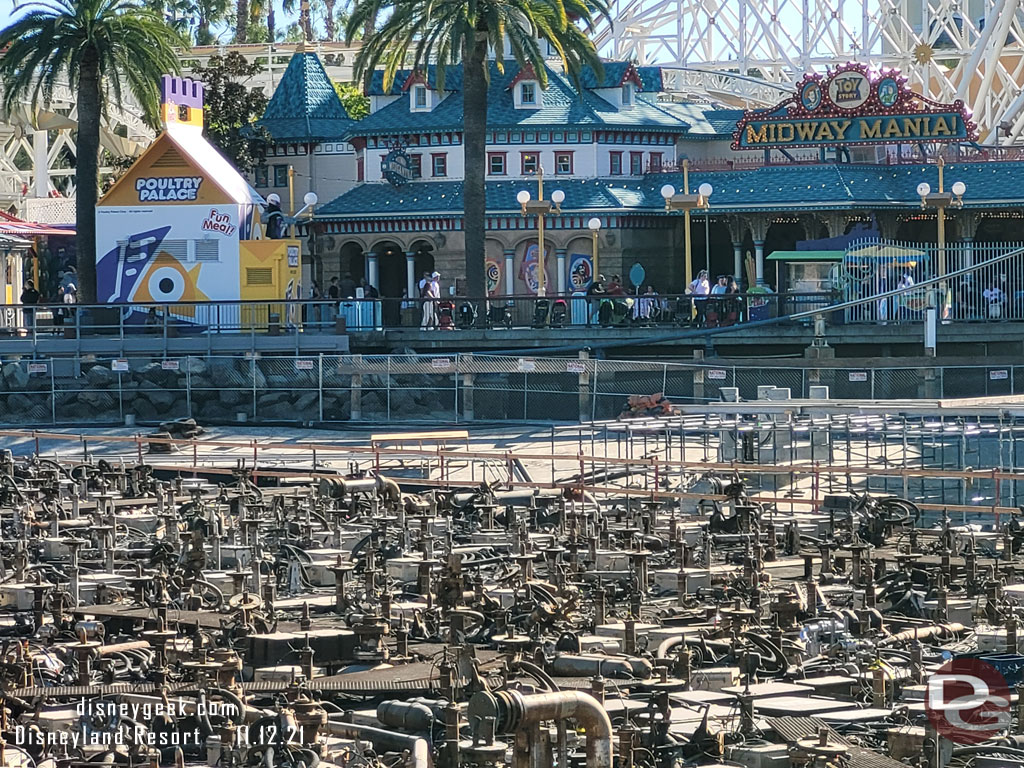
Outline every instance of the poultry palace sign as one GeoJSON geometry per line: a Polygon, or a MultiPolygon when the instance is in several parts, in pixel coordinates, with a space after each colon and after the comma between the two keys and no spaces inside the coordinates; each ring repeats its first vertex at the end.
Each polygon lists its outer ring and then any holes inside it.
{"type": "Polygon", "coordinates": [[[746,111],[737,124],[732,143],[732,149],[782,149],[792,147],[840,147],[894,143],[944,142],[972,141],[977,138],[977,130],[962,101],[944,104],[930,100],[906,88],[906,79],[894,70],[875,72],[860,64],[846,64],[824,75],[812,74],[805,75],[792,96],[772,108],[746,111]]]}

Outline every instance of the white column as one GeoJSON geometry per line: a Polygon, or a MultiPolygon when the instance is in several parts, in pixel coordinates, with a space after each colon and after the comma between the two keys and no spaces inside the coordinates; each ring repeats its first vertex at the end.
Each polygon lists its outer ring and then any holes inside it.
{"type": "Polygon", "coordinates": [[[743,284],[743,278],[742,247],[742,243],[733,243],[734,255],[734,263],[733,274],[736,279],[738,284],[743,284]]]}
{"type": "Polygon", "coordinates": [[[514,274],[514,259],[515,253],[514,249],[504,249],[504,265],[505,293],[509,296],[514,295],[515,291],[514,274]]]}
{"type": "Polygon", "coordinates": [[[764,241],[754,241],[755,251],[755,261],[756,281],[758,285],[764,285],[764,241]]]}
{"type": "Polygon", "coordinates": [[[415,270],[415,253],[410,251],[406,253],[407,283],[407,297],[411,299],[418,297],[416,273],[415,270]]]}
{"type": "Polygon", "coordinates": [[[41,198],[48,198],[49,190],[48,167],[48,139],[46,131],[34,131],[33,134],[34,196],[41,198]]]}
{"type": "Polygon", "coordinates": [[[366,263],[366,278],[368,283],[374,287],[379,289],[378,270],[378,257],[376,253],[372,252],[365,253],[366,263]]]}
{"type": "Polygon", "coordinates": [[[557,290],[560,295],[565,293],[566,289],[566,259],[567,255],[565,249],[556,249],[556,265],[557,271],[556,280],[557,290]]]}
{"type": "Polygon", "coordinates": [[[967,237],[962,238],[962,243],[964,247],[964,263],[962,266],[974,266],[974,239],[967,237]]]}

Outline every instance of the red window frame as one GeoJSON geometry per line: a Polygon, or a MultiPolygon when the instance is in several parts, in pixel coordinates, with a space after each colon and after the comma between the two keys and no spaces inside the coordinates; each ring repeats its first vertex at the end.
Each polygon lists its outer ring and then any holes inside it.
{"type": "Polygon", "coordinates": [[[630,152],[630,175],[643,175],[643,152],[630,152]]]}
{"type": "Polygon", "coordinates": [[[555,153],[555,175],[572,175],[574,170],[574,153],[571,151],[560,151],[555,153]],[[565,159],[568,158],[568,170],[560,170],[560,159],[565,159]]]}
{"type": "Polygon", "coordinates": [[[540,164],[539,152],[521,152],[521,175],[531,175],[536,174],[540,164]],[[535,167],[529,171],[526,169],[527,160],[532,158],[535,167]]]}
{"type": "Polygon", "coordinates": [[[649,167],[652,172],[660,172],[663,164],[663,152],[651,152],[649,158],[649,167]]]}
{"type": "Polygon", "coordinates": [[[422,155],[418,153],[415,154],[410,154],[410,166],[413,172],[414,178],[422,178],[422,155]]]}
{"type": "Polygon", "coordinates": [[[447,178],[447,153],[431,153],[431,160],[432,178],[447,178]],[[441,173],[437,173],[439,160],[441,163],[441,173]]]}
{"type": "Polygon", "coordinates": [[[488,175],[495,176],[506,176],[508,173],[507,156],[507,152],[488,152],[488,165],[487,169],[488,175]],[[501,172],[499,173],[494,172],[492,164],[493,160],[501,158],[501,172]]]}
{"type": "Polygon", "coordinates": [[[609,154],[609,171],[610,175],[623,175],[622,158],[623,154],[622,151],[611,151],[609,154]],[[615,162],[617,159],[617,169],[615,162]]]}

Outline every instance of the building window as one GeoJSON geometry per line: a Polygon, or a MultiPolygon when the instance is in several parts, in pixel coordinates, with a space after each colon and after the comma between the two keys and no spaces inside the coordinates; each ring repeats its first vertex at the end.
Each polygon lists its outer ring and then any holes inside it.
{"type": "Polygon", "coordinates": [[[422,178],[422,156],[419,154],[413,154],[409,156],[410,158],[410,165],[414,178],[422,178]]]}
{"type": "Polygon", "coordinates": [[[269,186],[269,171],[267,165],[261,165],[256,168],[255,175],[255,186],[260,187],[265,187],[269,186]]]}
{"type": "Polygon", "coordinates": [[[531,81],[527,81],[520,84],[520,100],[522,105],[535,105],[537,102],[537,96],[536,83],[531,81]]]}
{"type": "Polygon", "coordinates": [[[610,175],[622,175],[622,152],[618,151],[609,152],[610,168],[610,175]]]}
{"type": "Polygon", "coordinates": [[[364,160],[361,156],[357,159],[356,172],[357,178],[357,182],[364,182],[364,160]]]}
{"type": "Polygon", "coordinates": [[[288,165],[273,165],[274,187],[284,187],[288,185],[288,165]]]}
{"type": "Polygon", "coordinates": [[[488,156],[488,169],[489,175],[496,176],[502,176],[506,175],[506,157],[505,153],[490,153],[488,156]]]}
{"type": "Polygon", "coordinates": [[[662,162],[663,154],[660,152],[652,152],[650,155],[649,168],[651,172],[660,172],[662,169],[662,162]]]}
{"type": "Polygon", "coordinates": [[[555,154],[555,171],[556,175],[571,175],[573,172],[573,152],[559,152],[555,154]]]}
{"type": "Polygon", "coordinates": [[[443,154],[432,154],[432,173],[433,177],[447,177],[447,155],[442,153],[443,154]]]}
{"type": "Polygon", "coordinates": [[[421,84],[413,85],[413,109],[418,110],[426,110],[428,107],[428,96],[426,86],[421,84]]]}
{"type": "Polygon", "coordinates": [[[624,83],[621,88],[621,102],[623,107],[629,107],[633,105],[634,99],[634,87],[633,83],[624,83]]]}
{"type": "Polygon", "coordinates": [[[630,152],[630,175],[643,175],[643,152],[630,152]]]}
{"type": "Polygon", "coordinates": [[[537,153],[521,153],[521,169],[522,175],[533,175],[537,173],[539,165],[539,158],[537,153]]]}

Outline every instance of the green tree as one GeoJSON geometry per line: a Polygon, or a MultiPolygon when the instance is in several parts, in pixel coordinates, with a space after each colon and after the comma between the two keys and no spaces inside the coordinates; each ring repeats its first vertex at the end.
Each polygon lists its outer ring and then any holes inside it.
{"type": "Polygon", "coordinates": [[[362,91],[359,87],[351,83],[344,83],[336,81],[332,83],[350,118],[357,120],[364,118],[369,114],[370,108],[370,100],[362,91]]]}
{"type": "Polygon", "coordinates": [[[193,77],[204,82],[205,96],[205,131],[208,138],[243,172],[250,171],[264,160],[267,137],[264,131],[255,129],[252,124],[262,116],[267,106],[267,98],[260,85],[251,85],[249,81],[261,72],[262,64],[250,63],[239,52],[230,52],[224,56],[212,56],[206,65],[193,68],[193,77]]]}
{"type": "Polygon", "coordinates": [[[76,96],[78,122],[76,168],[76,245],[83,302],[96,301],[96,208],[99,184],[100,129],[108,98],[120,106],[128,89],[155,126],[159,107],[158,83],[162,74],[180,70],[176,47],[187,47],[188,41],[166,24],[159,14],[131,0],[39,0],[24,6],[25,14],[0,31],[0,48],[6,51],[0,62],[0,81],[4,88],[4,107],[9,111],[21,100],[28,98],[35,105],[50,101],[56,82],[66,78],[76,96]]]}
{"type": "Polygon", "coordinates": [[[507,41],[518,64],[532,67],[542,87],[547,87],[547,73],[541,41],[546,41],[561,59],[565,71],[575,79],[586,65],[600,72],[601,64],[594,45],[588,37],[598,16],[610,19],[606,0],[357,0],[345,32],[349,40],[381,16],[386,18],[373,35],[366,36],[355,61],[356,77],[363,80],[378,66],[384,67],[384,87],[389,90],[398,71],[411,62],[413,68],[423,71],[436,62],[438,86],[443,87],[446,65],[462,65],[464,181],[463,198],[467,289],[472,297],[485,295],[484,269],[485,235],[486,122],[488,107],[489,54],[496,53],[498,70],[503,70],[501,56],[507,41]]]}

